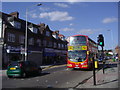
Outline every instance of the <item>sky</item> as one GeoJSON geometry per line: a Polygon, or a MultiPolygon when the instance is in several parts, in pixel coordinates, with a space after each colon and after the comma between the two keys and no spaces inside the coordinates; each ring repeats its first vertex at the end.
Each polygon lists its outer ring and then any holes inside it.
{"type": "Polygon", "coordinates": [[[28,21],[33,23],[35,24],[44,23],[49,26],[52,31],[59,30],[61,35],[62,34],[65,35],[66,38],[70,36],[80,34],[84,35],[88,35],[90,38],[96,42],[97,42],[97,38],[99,34],[103,34],[105,42],[105,47],[103,48],[109,50],[107,49],[115,48],[116,45],[117,47],[118,41],[118,2],[40,2],[43,5],[39,6],[36,6],[39,2],[2,2],[2,12],[3,12],[8,14],[12,12],[17,11],[19,12],[19,18],[25,20],[26,16],[26,7],[27,9],[28,15],[27,13],[28,19],[28,21]]]}

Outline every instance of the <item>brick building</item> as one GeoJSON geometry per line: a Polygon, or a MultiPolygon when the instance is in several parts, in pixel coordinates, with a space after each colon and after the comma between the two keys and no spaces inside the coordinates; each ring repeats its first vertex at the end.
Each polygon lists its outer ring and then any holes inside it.
{"type": "MultiPolygon", "coordinates": [[[[28,60],[34,61],[35,62],[39,65],[44,64],[51,64],[58,60],[58,62],[61,60],[66,61],[66,59],[63,60],[61,57],[66,57],[67,45],[67,41],[64,39],[62,39],[66,37],[60,35],[59,32],[60,31],[54,31],[50,30],[49,26],[44,24],[44,23],[37,25],[30,22],[29,21],[27,26],[28,34],[28,54],[28,60]],[[58,59],[57,57],[59,57],[59,61],[58,59]]],[[[19,18],[19,14],[18,12],[14,12],[9,14],[7,14],[0,12],[0,47],[1,51],[0,52],[0,57],[1,55],[0,61],[2,61],[3,66],[8,64],[9,61],[18,60],[24,60],[24,56],[25,52],[24,53],[25,47],[25,35],[26,25],[26,21],[19,18]]]]}

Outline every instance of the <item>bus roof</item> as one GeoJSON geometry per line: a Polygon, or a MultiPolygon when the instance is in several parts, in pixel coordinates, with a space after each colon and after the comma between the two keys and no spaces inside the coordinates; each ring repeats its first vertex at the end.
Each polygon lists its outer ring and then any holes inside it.
{"type": "Polygon", "coordinates": [[[85,35],[77,34],[79,35],[74,35],[69,37],[79,36],[83,36],[87,37],[89,36],[85,35]]]}
{"type": "Polygon", "coordinates": [[[98,44],[90,38],[87,39],[93,42],[93,43],[98,44]]]}
{"type": "Polygon", "coordinates": [[[89,40],[96,44],[98,44],[86,35],[83,35],[79,34],[77,35],[69,36],[72,37],[79,36],[83,36],[88,37],[89,40]]]}

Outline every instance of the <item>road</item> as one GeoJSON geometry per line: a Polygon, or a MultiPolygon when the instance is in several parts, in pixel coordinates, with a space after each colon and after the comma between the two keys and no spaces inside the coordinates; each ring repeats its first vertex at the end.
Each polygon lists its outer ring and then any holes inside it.
{"type": "Polygon", "coordinates": [[[6,74],[3,75],[2,82],[2,87],[5,88],[74,88],[78,86],[80,84],[84,83],[84,81],[91,77],[93,73],[92,71],[88,70],[75,70],[67,69],[66,66],[62,65],[63,66],[58,66],[46,69],[43,70],[42,74],[38,76],[34,76],[26,78],[13,78],[9,79],[6,75],[6,74]]]}

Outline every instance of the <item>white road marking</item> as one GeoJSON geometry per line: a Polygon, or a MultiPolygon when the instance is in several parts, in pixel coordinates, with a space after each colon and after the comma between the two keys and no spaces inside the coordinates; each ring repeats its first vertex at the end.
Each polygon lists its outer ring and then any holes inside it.
{"type": "Polygon", "coordinates": [[[56,85],[58,82],[59,81],[55,81],[56,85]]]}
{"type": "Polygon", "coordinates": [[[48,82],[48,80],[44,81],[47,82],[48,82]]]}
{"type": "Polygon", "coordinates": [[[66,83],[69,84],[69,82],[66,83]]]}
{"type": "Polygon", "coordinates": [[[23,80],[25,79],[20,79],[23,80]]]}
{"type": "Polygon", "coordinates": [[[38,82],[40,80],[35,80],[38,82]]]}

